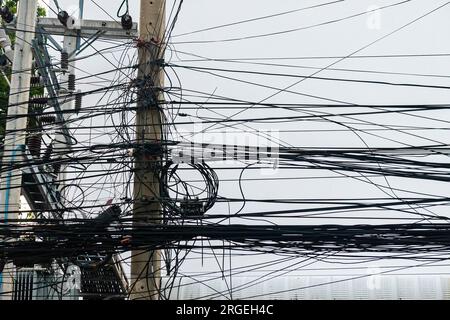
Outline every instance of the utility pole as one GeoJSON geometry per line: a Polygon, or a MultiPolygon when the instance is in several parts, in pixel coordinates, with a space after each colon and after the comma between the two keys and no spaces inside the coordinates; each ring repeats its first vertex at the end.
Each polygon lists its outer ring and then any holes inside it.
{"type": "MultiPolygon", "coordinates": [[[[79,35],[82,31],[80,26],[83,18],[84,0],[79,0],[79,8],[78,17],[69,17],[64,26],[65,26],[62,51],[61,54],[61,68],[62,73],[60,79],[60,88],[58,95],[66,98],[64,103],[61,106],[62,116],[65,123],[69,121],[75,111],[75,99],[74,97],[76,81],[76,68],[75,70],[77,48],[80,44],[80,39],[79,35]]],[[[71,147],[68,143],[66,138],[63,132],[58,132],[55,137],[55,151],[60,154],[59,159],[62,160],[65,158],[62,154],[68,151],[71,147]]],[[[64,203],[68,195],[68,190],[65,190],[67,175],[66,171],[67,165],[62,164],[58,174],[59,188],[64,203]]],[[[66,124],[66,128],[69,129],[68,124],[66,124]]]]}
{"type": "MultiPolygon", "coordinates": [[[[136,121],[136,140],[138,146],[135,153],[134,182],[134,201],[133,216],[135,226],[144,221],[157,224],[161,222],[162,212],[159,202],[160,191],[159,170],[161,159],[162,124],[164,117],[157,103],[163,99],[162,89],[164,84],[164,74],[162,68],[154,62],[164,58],[165,11],[166,0],[141,0],[139,30],[140,38],[138,44],[139,50],[138,54],[139,58],[138,81],[141,85],[137,106],[136,121]]],[[[148,300],[159,300],[159,290],[161,286],[161,255],[159,250],[153,251],[133,251],[131,261],[131,299],[148,300]]]]}
{"type": "MultiPolygon", "coordinates": [[[[19,1],[18,7],[16,40],[12,70],[9,101],[7,113],[7,117],[2,166],[2,171],[0,185],[0,209],[3,214],[1,218],[6,223],[10,220],[14,220],[18,218],[18,212],[20,208],[20,200],[22,181],[22,171],[19,169],[14,169],[14,165],[23,161],[23,154],[25,150],[25,144],[27,120],[30,82],[32,65],[32,57],[31,44],[34,37],[37,13],[37,0],[28,0],[24,1],[19,1]]],[[[14,268],[12,264],[8,264],[0,278],[0,293],[6,293],[0,296],[11,300],[11,293],[13,288],[14,268]]]]}

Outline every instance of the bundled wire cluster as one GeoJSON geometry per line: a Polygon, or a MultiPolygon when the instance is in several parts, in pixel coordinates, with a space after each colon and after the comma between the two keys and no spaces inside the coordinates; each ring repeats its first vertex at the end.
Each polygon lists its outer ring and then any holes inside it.
{"type": "Polygon", "coordinates": [[[172,161],[168,161],[161,171],[161,176],[164,183],[161,184],[161,189],[160,194],[162,199],[161,203],[164,207],[164,212],[166,212],[170,218],[184,216],[201,216],[214,206],[218,194],[219,180],[217,174],[205,163],[201,163],[189,164],[189,166],[197,171],[201,176],[204,182],[204,187],[193,186],[185,182],[177,173],[180,164],[174,165],[172,161]]]}
{"type": "Polygon", "coordinates": [[[447,223],[423,224],[358,225],[354,226],[332,225],[315,225],[303,226],[299,225],[279,226],[249,225],[200,225],[168,225],[140,224],[136,228],[126,223],[127,219],[107,228],[104,221],[66,221],[65,225],[52,220],[40,225],[38,219],[34,225],[24,225],[16,222],[7,227],[1,226],[1,236],[8,240],[1,244],[2,252],[13,258],[20,258],[32,261],[38,259],[42,261],[58,256],[63,257],[80,255],[84,252],[119,252],[135,249],[153,250],[158,249],[190,249],[203,247],[193,239],[204,237],[212,241],[212,247],[222,247],[218,241],[228,240],[234,249],[251,249],[267,252],[278,250],[283,253],[310,254],[319,251],[336,251],[342,253],[395,253],[410,254],[411,259],[425,259],[427,254],[443,255],[449,253],[450,247],[449,233],[450,229],[447,223]],[[46,240],[40,242],[30,241],[36,236],[46,240]],[[180,242],[186,243],[180,246],[180,242]]]}

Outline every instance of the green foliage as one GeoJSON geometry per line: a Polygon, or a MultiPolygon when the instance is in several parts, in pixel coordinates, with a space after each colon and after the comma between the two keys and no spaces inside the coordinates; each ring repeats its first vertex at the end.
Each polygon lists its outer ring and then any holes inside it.
{"type": "Polygon", "coordinates": [[[6,0],[5,2],[4,0],[4,5],[8,7],[13,14],[16,14],[17,12],[17,6],[18,0],[6,0]]]}
{"type": "MultiPolygon", "coordinates": [[[[17,12],[17,4],[19,0],[6,0],[5,2],[4,0],[4,5],[8,7],[13,14],[16,14],[17,12]]],[[[45,8],[38,6],[37,16],[40,17],[42,17],[46,15],[46,11],[45,8]]]]}

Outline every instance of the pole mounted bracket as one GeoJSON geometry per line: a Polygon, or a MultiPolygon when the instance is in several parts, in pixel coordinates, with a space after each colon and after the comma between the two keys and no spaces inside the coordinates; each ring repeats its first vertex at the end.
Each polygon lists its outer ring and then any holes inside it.
{"type": "Polygon", "coordinates": [[[158,66],[162,68],[168,65],[165,63],[165,59],[163,58],[159,58],[161,59],[152,60],[148,63],[151,65],[153,65],[158,66]]]}
{"type": "Polygon", "coordinates": [[[152,157],[160,157],[162,156],[164,151],[162,145],[160,141],[148,142],[149,141],[139,144],[134,150],[133,155],[137,157],[139,156],[152,157]]]}

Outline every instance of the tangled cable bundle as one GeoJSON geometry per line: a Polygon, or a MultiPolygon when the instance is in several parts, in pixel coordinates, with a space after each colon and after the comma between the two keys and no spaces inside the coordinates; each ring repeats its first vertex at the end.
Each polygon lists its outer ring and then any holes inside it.
{"type": "Polygon", "coordinates": [[[185,164],[188,166],[195,169],[201,176],[203,186],[194,185],[187,182],[180,177],[177,171],[182,164],[174,164],[170,159],[161,170],[161,178],[162,180],[160,193],[161,195],[161,204],[164,208],[164,212],[169,218],[178,217],[202,217],[207,211],[213,207],[217,199],[219,184],[219,180],[217,175],[213,169],[205,163],[185,164]]]}

